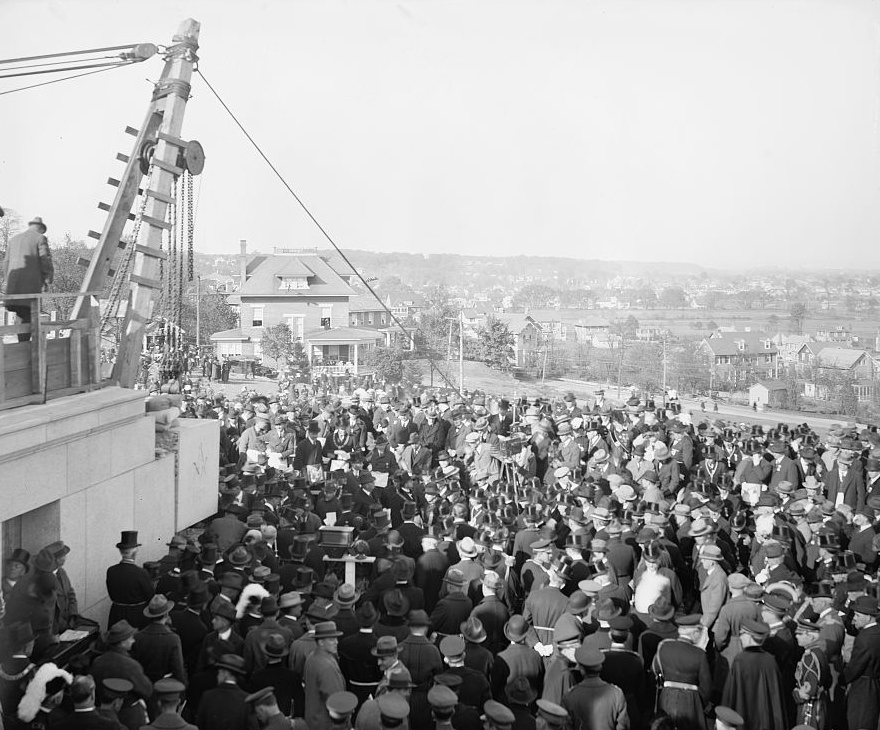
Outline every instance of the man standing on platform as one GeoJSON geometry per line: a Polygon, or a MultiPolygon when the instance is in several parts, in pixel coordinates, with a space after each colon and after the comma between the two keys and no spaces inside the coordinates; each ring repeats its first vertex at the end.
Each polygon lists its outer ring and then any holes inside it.
{"type": "MultiPolygon", "coordinates": [[[[54,277],[53,263],[47,239],[45,235],[47,228],[39,216],[29,222],[27,230],[12,237],[8,243],[5,260],[6,295],[38,294],[47,290],[54,277]]],[[[32,299],[13,299],[4,304],[7,310],[16,314],[23,324],[29,324],[32,319],[32,299]]],[[[17,335],[20,342],[31,340],[30,333],[17,335]]]]}

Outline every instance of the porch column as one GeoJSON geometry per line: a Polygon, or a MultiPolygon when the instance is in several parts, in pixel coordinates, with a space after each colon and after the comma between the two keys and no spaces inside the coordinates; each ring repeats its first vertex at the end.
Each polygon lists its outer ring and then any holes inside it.
{"type": "Polygon", "coordinates": [[[354,374],[358,374],[358,345],[356,342],[354,345],[354,355],[353,360],[354,370],[354,374]]]}

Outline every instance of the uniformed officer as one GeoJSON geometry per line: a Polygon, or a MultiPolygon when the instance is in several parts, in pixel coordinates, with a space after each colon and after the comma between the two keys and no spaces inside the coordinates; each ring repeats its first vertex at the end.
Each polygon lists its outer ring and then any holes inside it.
{"type": "MultiPolygon", "coordinates": [[[[729,707],[723,706],[717,706],[715,710],[716,717],[715,730],[738,730],[744,727],[744,719],[739,714],[729,707]]],[[[808,727],[806,726],[797,726],[800,727],[808,727]]]]}
{"type": "Polygon", "coordinates": [[[536,730],[567,730],[570,726],[570,717],[568,712],[562,706],[544,699],[538,699],[537,705],[536,730]]]}
{"type": "Polygon", "coordinates": [[[346,691],[339,691],[330,695],[325,703],[333,726],[334,730],[351,730],[352,726],[351,717],[358,704],[358,698],[354,693],[346,691]]]}
{"type": "Polygon", "coordinates": [[[389,692],[378,697],[377,701],[379,708],[381,726],[382,730],[396,730],[402,726],[409,714],[409,705],[404,697],[395,692],[389,692]]]}
{"type": "Polygon", "coordinates": [[[513,713],[509,708],[497,701],[493,700],[489,700],[484,703],[483,710],[484,730],[511,730],[515,718],[513,713]]]}
{"type": "Polygon", "coordinates": [[[186,689],[183,683],[173,678],[161,678],[154,683],[154,696],[156,700],[158,713],[153,722],[145,727],[157,730],[161,728],[172,728],[176,730],[197,730],[196,726],[185,722],[179,713],[182,696],[186,689]]]}
{"type": "Polygon", "coordinates": [[[427,694],[427,698],[431,709],[435,730],[452,730],[452,718],[455,712],[458,699],[454,691],[445,685],[438,684],[431,687],[427,694]]]}
{"type": "Polygon", "coordinates": [[[268,686],[246,696],[245,701],[251,708],[261,727],[266,730],[290,730],[290,721],[281,712],[272,686],[268,686]]]}

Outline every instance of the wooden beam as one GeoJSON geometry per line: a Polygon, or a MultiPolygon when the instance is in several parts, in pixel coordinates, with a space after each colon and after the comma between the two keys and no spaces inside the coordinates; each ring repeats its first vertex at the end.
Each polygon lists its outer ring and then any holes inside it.
{"type": "MultiPolygon", "coordinates": [[[[157,167],[176,176],[183,174],[183,169],[172,162],[156,158],[155,153],[151,164],[157,167]]],[[[175,160],[176,162],[176,155],[175,160]]]]}
{"type": "Polygon", "coordinates": [[[119,161],[127,163],[131,160],[130,156],[123,153],[117,153],[116,158],[119,161]]]}
{"type": "Polygon", "coordinates": [[[162,220],[158,218],[148,215],[144,214],[142,217],[142,221],[153,227],[165,230],[171,230],[172,226],[171,222],[162,220]]]}
{"type": "MultiPolygon", "coordinates": [[[[121,184],[121,181],[112,177],[108,177],[107,184],[111,185],[118,188],[121,184]]],[[[137,192],[140,196],[144,192],[142,188],[138,188],[137,192]]]]}
{"type": "MultiPolygon", "coordinates": [[[[99,202],[97,207],[102,210],[110,212],[111,208],[111,205],[103,202],[99,202]]],[[[127,220],[134,221],[136,217],[134,213],[128,213],[127,220]]]]}
{"type": "Polygon", "coordinates": [[[161,131],[157,135],[157,139],[163,140],[182,149],[188,145],[188,142],[176,136],[167,134],[161,131]]]}
{"type": "Polygon", "coordinates": [[[130,281],[142,287],[145,287],[149,289],[161,289],[161,282],[157,279],[149,278],[135,274],[130,275],[130,281]]]}
{"type": "Polygon", "coordinates": [[[136,244],[136,251],[146,256],[150,256],[164,260],[167,260],[168,255],[165,251],[147,246],[136,244]]]}
{"type": "Polygon", "coordinates": [[[170,195],[166,195],[154,190],[147,190],[146,193],[147,196],[168,204],[168,205],[175,204],[175,198],[170,195]]]}
{"type": "Polygon", "coordinates": [[[126,126],[125,131],[125,133],[131,136],[137,137],[139,133],[140,130],[137,129],[130,126],[126,126]]]}

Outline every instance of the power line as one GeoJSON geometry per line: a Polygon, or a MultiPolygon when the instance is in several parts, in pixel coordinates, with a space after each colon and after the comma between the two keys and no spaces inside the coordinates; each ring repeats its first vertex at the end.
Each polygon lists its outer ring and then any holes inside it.
{"type": "Polygon", "coordinates": [[[110,66],[82,73],[30,85],[0,92],[0,96],[39,87],[74,79],[94,74],[105,72],[121,66],[126,66],[131,65],[127,62],[122,62],[110,66]]]}
{"type": "Polygon", "coordinates": [[[66,56],[81,55],[110,51],[131,49],[139,44],[127,44],[116,46],[66,52],[62,52],[25,57],[6,59],[0,59],[0,65],[5,64],[29,61],[41,60],[66,56]]]}
{"type": "Polygon", "coordinates": [[[102,68],[110,66],[124,65],[128,65],[129,61],[116,61],[112,62],[94,63],[69,67],[64,69],[54,68],[37,70],[23,71],[19,73],[13,73],[0,75],[0,79],[15,78],[25,76],[40,75],[52,73],[57,73],[65,71],[88,69],[102,68]]]}
{"type": "MultiPolygon", "coordinates": [[[[208,88],[261,157],[314,224],[343,260],[358,277],[364,286],[373,296],[399,328],[410,339],[411,334],[398,318],[377,294],[364,277],[354,266],[325,228],[320,223],[259,146],[204,75],[201,69],[197,67],[196,72],[201,76],[208,88]]],[[[457,393],[461,396],[459,389],[436,364],[430,354],[426,351],[426,356],[433,370],[457,393]]],[[[416,326],[416,331],[422,331],[416,326]]]]}

